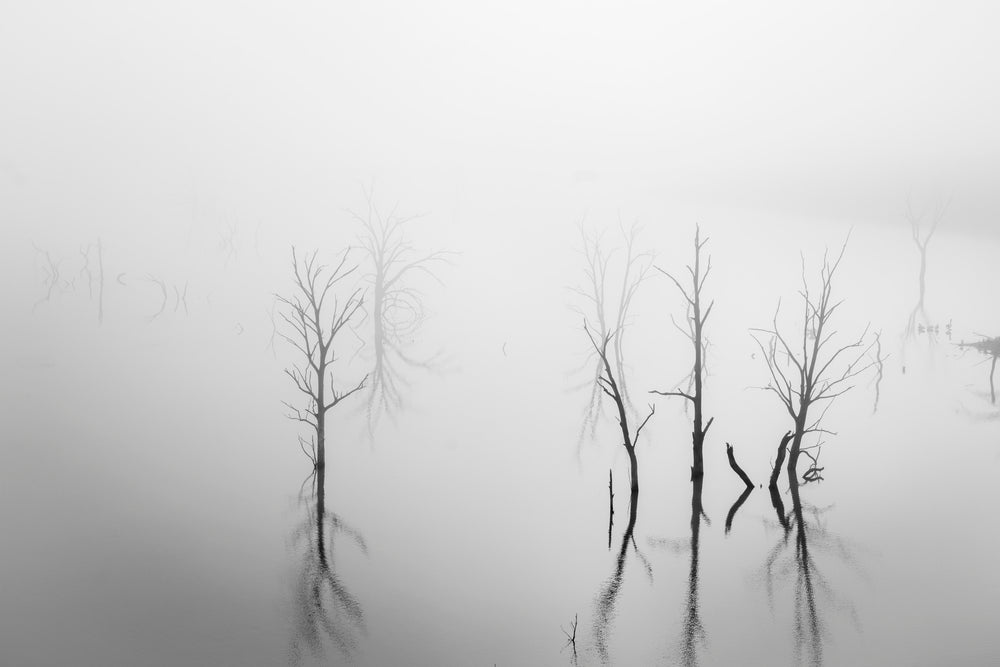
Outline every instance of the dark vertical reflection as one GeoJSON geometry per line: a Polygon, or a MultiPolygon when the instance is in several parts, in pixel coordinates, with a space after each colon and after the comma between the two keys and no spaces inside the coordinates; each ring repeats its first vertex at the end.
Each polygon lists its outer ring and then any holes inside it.
{"type": "Polygon", "coordinates": [[[302,567],[296,583],[293,602],[293,636],[290,648],[291,664],[300,664],[306,651],[318,659],[324,659],[328,641],[332,643],[343,657],[349,660],[356,654],[359,638],[365,631],[363,611],[357,599],[348,589],[337,572],[334,556],[334,541],[337,535],[346,534],[363,553],[368,552],[362,535],[344,523],[336,513],[328,511],[325,505],[325,468],[318,468],[307,479],[300,494],[300,502],[306,509],[306,517],[292,536],[295,546],[302,544],[302,567]],[[310,485],[310,493],[304,490],[310,485]]]}
{"type": "Polygon", "coordinates": [[[742,505],[744,504],[751,494],[753,490],[752,486],[744,487],[744,490],[731,507],[727,515],[725,525],[725,532],[727,536],[730,531],[736,514],[742,505]]]}
{"type": "Polygon", "coordinates": [[[857,618],[851,604],[835,594],[830,582],[819,570],[816,558],[818,553],[826,554],[827,558],[835,557],[855,569],[853,550],[843,540],[827,532],[821,517],[824,510],[805,504],[802,499],[800,481],[790,472],[788,478],[791,509],[786,515],[780,493],[775,486],[771,488],[772,501],[782,530],[782,536],[769,555],[764,569],[769,601],[773,612],[775,579],[794,573],[793,634],[795,664],[819,667],[824,663],[824,643],[827,628],[823,618],[825,606],[848,612],[856,624],[857,618]]]}
{"type": "Polygon", "coordinates": [[[598,597],[594,631],[596,638],[597,647],[602,663],[609,664],[609,657],[607,645],[610,623],[614,616],[616,602],[623,580],[626,557],[628,546],[633,539],[633,533],[637,515],[637,508],[638,494],[634,492],[630,494],[629,511],[629,518],[616,559],[614,571],[598,597]]]}
{"type": "Polygon", "coordinates": [[[792,513],[794,518],[796,531],[795,548],[795,560],[797,567],[797,576],[795,590],[795,620],[796,656],[798,664],[822,665],[823,659],[822,631],[817,606],[815,580],[818,576],[809,548],[809,530],[804,519],[798,481],[793,472],[789,472],[789,482],[793,505],[792,513]]]}
{"type": "Polygon", "coordinates": [[[706,634],[700,617],[699,598],[699,554],[700,526],[704,513],[702,501],[703,476],[692,479],[692,492],[690,526],[690,555],[687,600],[683,629],[682,650],[682,661],[685,666],[692,667],[698,664],[698,643],[705,644],[706,634]]]}

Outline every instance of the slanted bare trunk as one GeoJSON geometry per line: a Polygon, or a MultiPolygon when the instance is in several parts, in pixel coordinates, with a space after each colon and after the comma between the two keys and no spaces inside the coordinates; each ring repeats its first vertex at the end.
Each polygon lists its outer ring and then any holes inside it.
{"type": "Polygon", "coordinates": [[[788,444],[793,436],[793,431],[788,431],[782,438],[778,447],[774,465],[769,483],[769,488],[777,488],[778,480],[784,462],[786,458],[788,444]]]}
{"type": "Polygon", "coordinates": [[[631,489],[632,494],[638,494],[638,468],[635,445],[643,428],[655,412],[655,406],[650,405],[650,412],[636,430],[634,436],[630,433],[625,401],[608,358],[608,347],[613,334],[606,334],[600,342],[595,339],[585,321],[584,330],[598,355],[602,365],[603,371],[599,377],[599,381],[602,391],[613,400],[617,409],[619,424],[622,436],[622,443],[629,457],[630,465],[631,489]]]}

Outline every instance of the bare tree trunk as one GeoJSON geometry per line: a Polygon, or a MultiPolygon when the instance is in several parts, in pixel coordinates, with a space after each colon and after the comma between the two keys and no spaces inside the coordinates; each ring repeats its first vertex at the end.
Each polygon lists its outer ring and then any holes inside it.
{"type": "Polygon", "coordinates": [[[630,492],[634,495],[638,494],[638,471],[637,458],[635,452],[634,446],[628,446],[626,449],[628,453],[630,461],[630,469],[631,483],[630,492]]]}
{"type": "Polygon", "coordinates": [[[990,376],[991,403],[996,404],[996,396],[994,380],[994,373],[996,368],[997,362],[997,356],[993,356],[991,367],[990,376]]]}
{"type": "Polygon", "coordinates": [[[806,420],[807,406],[803,406],[800,411],[795,421],[795,429],[792,441],[788,451],[788,472],[792,477],[796,476],[797,463],[801,450],[801,446],[806,428],[806,420]]]}
{"type": "Polygon", "coordinates": [[[688,292],[674,276],[660,268],[655,267],[673,282],[687,302],[687,330],[682,329],[675,321],[674,325],[688,338],[694,348],[695,356],[687,391],[661,391],[653,390],[651,393],[667,396],[679,396],[690,401],[694,409],[692,437],[692,456],[691,477],[692,481],[701,478],[704,474],[703,448],[706,432],[710,427],[714,418],[704,424],[703,403],[704,350],[706,345],[703,335],[703,327],[709,316],[714,305],[713,300],[703,312],[701,298],[703,286],[711,269],[711,258],[709,257],[706,270],[702,273],[701,250],[708,240],[700,240],[700,229],[696,227],[694,242],[695,255],[694,266],[686,266],[691,279],[691,288],[688,292]]]}
{"type": "MultiPolygon", "coordinates": [[[[695,351],[694,378],[694,416],[692,480],[700,478],[704,475],[703,445],[707,429],[703,427],[702,392],[702,330],[703,320],[701,316],[700,286],[696,283],[693,308],[694,314],[694,335],[693,340],[695,351]]],[[[700,247],[697,242],[696,235],[696,281],[700,270],[700,247]]]]}
{"type": "Polygon", "coordinates": [[[316,443],[316,456],[315,465],[322,476],[325,466],[325,411],[320,410],[316,417],[317,422],[316,429],[317,442],[316,443]]]}
{"type": "Polygon", "coordinates": [[[769,484],[769,488],[776,489],[781,469],[786,457],[787,449],[788,444],[792,437],[792,432],[788,431],[782,438],[779,444],[776,457],[769,484]]]}

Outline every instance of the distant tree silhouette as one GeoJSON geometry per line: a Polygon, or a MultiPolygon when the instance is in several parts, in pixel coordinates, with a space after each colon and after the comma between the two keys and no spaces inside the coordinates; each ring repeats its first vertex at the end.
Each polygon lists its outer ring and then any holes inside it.
{"type": "Polygon", "coordinates": [[[996,405],[996,391],[994,378],[997,365],[997,361],[1000,356],[1000,337],[990,337],[979,334],[982,338],[982,340],[969,343],[960,342],[959,347],[971,348],[992,359],[989,374],[990,394],[990,402],[996,405]]]}
{"type": "Polygon", "coordinates": [[[832,342],[837,333],[830,323],[844,300],[833,301],[834,278],[847,247],[846,241],[834,261],[824,252],[818,295],[811,292],[806,276],[805,259],[802,257],[802,323],[793,338],[782,333],[778,321],[781,304],[779,300],[770,329],[750,329],[760,349],[770,375],[769,385],[760,388],[777,396],[793,421],[788,456],[788,472],[795,476],[799,457],[803,450],[803,437],[809,433],[828,432],[819,425],[834,400],[850,390],[854,379],[880,363],[880,357],[873,357],[872,351],[877,349],[879,334],[869,335],[870,326],[866,326],[861,335],[847,344],[837,346],[832,342]]]}
{"type": "Polygon", "coordinates": [[[662,391],[654,390],[650,392],[664,396],[677,396],[687,399],[693,406],[692,456],[691,478],[695,479],[704,475],[704,463],[703,448],[705,436],[715,417],[703,424],[703,404],[704,358],[707,344],[704,335],[704,326],[714,306],[714,300],[704,307],[702,299],[703,288],[711,269],[711,257],[702,273],[702,249],[709,239],[700,240],[700,228],[696,227],[694,239],[694,266],[688,265],[687,269],[691,282],[687,289],[671,274],[658,267],[655,267],[673,282],[686,301],[686,329],[679,326],[671,315],[674,326],[690,340],[694,350],[694,360],[687,391],[662,391]]]}
{"type": "MultiPolygon", "coordinates": [[[[588,235],[581,224],[580,230],[586,264],[585,271],[586,280],[585,287],[571,289],[585,300],[586,307],[576,309],[584,318],[592,322],[596,337],[602,339],[611,334],[611,348],[616,370],[616,380],[624,405],[634,417],[638,416],[632,404],[627,381],[624,348],[624,335],[629,319],[632,302],[641,284],[648,277],[652,260],[651,253],[637,251],[636,245],[639,229],[635,224],[627,230],[620,224],[620,231],[624,240],[623,260],[620,264],[621,280],[617,303],[613,306],[606,293],[615,279],[612,263],[613,256],[623,249],[616,247],[606,251],[603,234],[588,235]]],[[[578,441],[581,445],[588,427],[592,438],[596,433],[596,426],[602,411],[600,378],[605,371],[602,359],[592,351],[583,366],[593,363],[593,370],[589,379],[577,388],[589,387],[590,395],[578,441]]]]}
{"type": "Polygon", "coordinates": [[[947,210],[950,204],[950,199],[936,206],[930,216],[929,224],[925,232],[921,228],[926,212],[916,213],[913,208],[912,203],[908,198],[905,215],[910,225],[912,238],[920,254],[920,263],[918,283],[919,287],[918,299],[909,317],[905,335],[911,337],[916,334],[919,325],[929,328],[930,324],[925,307],[927,256],[928,246],[947,210]],[[921,320],[918,324],[918,315],[921,320]]]}
{"type": "Polygon", "coordinates": [[[314,433],[309,443],[300,437],[300,445],[317,469],[325,466],[326,413],[340,402],[363,388],[368,377],[367,373],[355,387],[345,391],[337,391],[330,368],[336,359],[334,345],[336,337],[352,320],[362,307],[365,296],[360,288],[354,289],[343,302],[332,290],[356,271],[356,266],[346,267],[349,250],[343,252],[337,264],[331,269],[317,262],[317,251],[300,260],[293,246],[291,254],[296,291],[289,297],[275,295],[285,310],[279,315],[292,331],[279,334],[299,353],[300,361],[284,370],[299,392],[307,396],[306,408],[300,408],[286,402],[290,418],[308,425],[314,433]],[[332,297],[333,303],[328,307],[328,297],[332,297]]]}
{"type": "Polygon", "coordinates": [[[371,282],[370,315],[373,333],[374,365],[371,375],[371,387],[367,403],[368,434],[372,434],[383,413],[391,418],[394,412],[402,407],[405,384],[402,367],[432,369],[438,359],[418,359],[406,352],[405,347],[419,329],[425,318],[423,296],[411,279],[418,273],[440,282],[433,270],[434,265],[447,262],[451,253],[442,250],[418,255],[405,233],[406,226],[414,217],[398,217],[394,208],[385,214],[379,211],[371,191],[366,188],[367,211],[364,215],[351,213],[362,226],[360,242],[372,271],[366,278],[371,282]]]}

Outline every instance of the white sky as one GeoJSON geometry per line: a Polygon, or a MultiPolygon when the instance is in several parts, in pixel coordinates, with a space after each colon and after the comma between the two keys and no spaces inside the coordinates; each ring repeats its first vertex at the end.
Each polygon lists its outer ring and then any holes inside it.
{"type": "Polygon", "coordinates": [[[79,211],[88,204],[150,195],[189,196],[192,190],[226,189],[230,198],[251,200],[269,188],[287,200],[313,196],[321,184],[351,178],[351,185],[385,173],[391,188],[405,182],[442,185],[475,175],[514,184],[584,176],[643,185],[683,199],[878,217],[899,210],[908,190],[931,199],[954,194],[956,225],[993,231],[1000,206],[993,194],[993,175],[1000,172],[999,11],[993,3],[862,2],[818,3],[468,2],[455,2],[214,2],[46,2],[9,4],[0,23],[0,195],[58,196],[79,211]]]}

